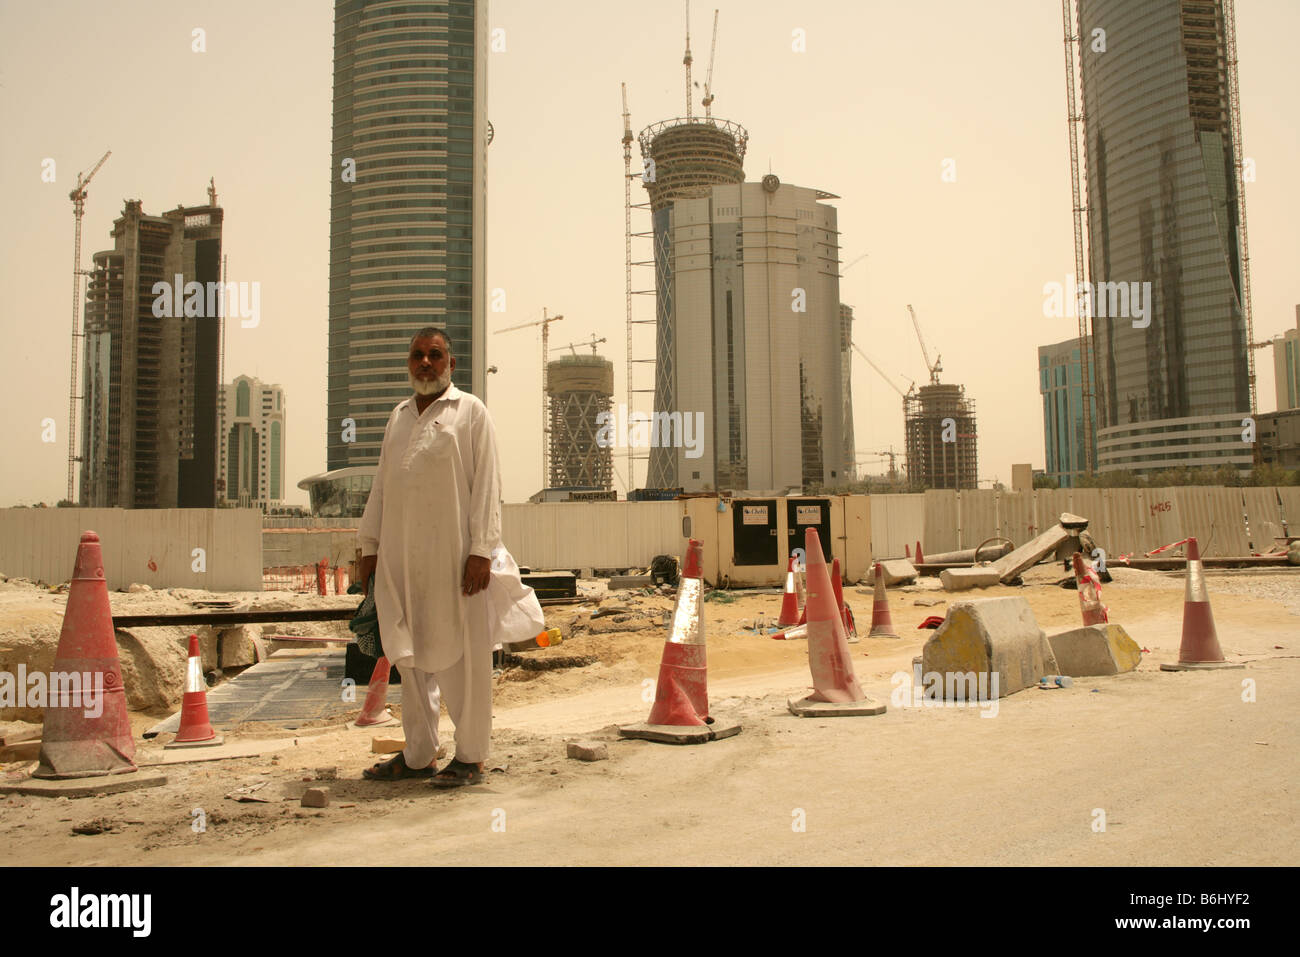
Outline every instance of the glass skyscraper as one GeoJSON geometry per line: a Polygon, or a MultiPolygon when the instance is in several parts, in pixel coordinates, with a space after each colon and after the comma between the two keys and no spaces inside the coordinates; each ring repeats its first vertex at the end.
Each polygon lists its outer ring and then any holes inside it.
{"type": "Polygon", "coordinates": [[[1090,279],[1143,294],[1144,316],[1132,301],[1126,312],[1114,286],[1094,299],[1093,337],[1099,471],[1130,469],[1141,472],[1170,467],[1251,466],[1253,450],[1241,440],[1242,419],[1250,413],[1243,260],[1240,242],[1223,0],[1079,0],[1089,222],[1090,279]]]}
{"type": "Polygon", "coordinates": [[[1062,342],[1038,348],[1040,391],[1043,401],[1045,455],[1045,473],[1058,482],[1061,487],[1074,487],[1085,472],[1085,454],[1083,420],[1082,362],[1078,338],[1072,338],[1062,342]]]}
{"type": "Polygon", "coordinates": [[[484,380],[486,151],[489,138],[486,112],[487,0],[336,0],[334,71],[329,314],[327,460],[329,470],[376,465],[385,425],[394,405],[411,394],[405,365],[411,335],[426,324],[446,328],[459,364],[452,378],[458,387],[483,397],[484,380]]]}

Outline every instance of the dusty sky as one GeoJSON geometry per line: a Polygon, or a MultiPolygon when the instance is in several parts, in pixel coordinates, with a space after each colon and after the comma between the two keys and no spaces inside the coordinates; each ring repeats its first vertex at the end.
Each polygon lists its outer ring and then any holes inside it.
{"type": "MultiPolygon", "coordinates": [[[[1065,281],[1073,260],[1060,8],[1051,1],[698,0],[692,7],[693,75],[703,85],[714,6],[721,10],[714,80],[714,113],[749,129],[748,179],[773,171],[784,182],[836,192],[845,272],[841,298],[856,309],[855,339],[902,387],[927,375],[905,307],[914,304],[930,349],[943,355],[944,381],[963,383],[978,406],[980,478],[1009,481],[1012,462],[1044,463],[1035,347],[1075,335],[1075,320],[1043,318],[1043,283],[1065,281]],[[955,159],[956,182],[942,182],[941,163],[955,159]],[[794,30],[804,30],[806,52],[791,50],[794,30]]],[[[111,245],[108,232],[127,198],[141,198],[148,213],[202,201],[211,175],[223,206],[230,279],[261,282],[261,325],[228,330],[226,379],[245,372],[286,388],[289,502],[307,503],[296,481],[324,468],[325,388],[333,5],[327,0],[103,3],[0,0],[0,180],[6,187],[0,230],[1,397],[0,506],[64,497],[73,223],[68,191],[108,148],[114,153],[89,185],[82,260],[111,245]],[[206,30],[206,53],[191,51],[194,28],[206,30]],[[56,183],[40,179],[46,157],[56,160],[56,183]],[[45,417],[56,420],[56,442],[41,441],[45,417]]],[[[615,365],[616,401],[622,401],[625,361],[620,81],[627,81],[634,129],[684,113],[683,5],[673,0],[492,0],[490,25],[504,29],[506,48],[489,61],[489,115],[497,134],[489,153],[488,285],[506,290],[506,313],[489,313],[489,331],[539,318],[544,306],[567,317],[552,326],[552,346],[597,335],[615,365]]],[[[1300,193],[1294,169],[1300,146],[1294,52],[1300,8],[1293,0],[1247,0],[1237,4],[1243,139],[1258,176],[1247,188],[1256,340],[1292,328],[1300,292],[1300,193]]],[[[506,500],[519,502],[540,487],[540,335],[528,330],[488,337],[489,403],[502,440],[506,500]]],[[[858,453],[903,447],[900,397],[855,355],[853,389],[858,453]]],[[[1271,350],[1256,351],[1261,412],[1275,408],[1271,350]]]]}

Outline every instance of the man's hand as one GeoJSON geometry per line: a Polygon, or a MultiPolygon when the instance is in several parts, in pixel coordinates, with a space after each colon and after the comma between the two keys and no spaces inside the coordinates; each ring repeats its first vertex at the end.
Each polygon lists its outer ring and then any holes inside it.
{"type": "Polygon", "coordinates": [[[371,575],[375,572],[377,565],[377,553],[376,555],[364,556],[360,559],[358,567],[361,583],[363,586],[363,594],[368,596],[370,591],[370,581],[371,575]]]}
{"type": "Polygon", "coordinates": [[[491,561],[483,556],[470,555],[466,562],[463,579],[462,590],[464,595],[471,596],[487,588],[490,578],[491,561]]]}

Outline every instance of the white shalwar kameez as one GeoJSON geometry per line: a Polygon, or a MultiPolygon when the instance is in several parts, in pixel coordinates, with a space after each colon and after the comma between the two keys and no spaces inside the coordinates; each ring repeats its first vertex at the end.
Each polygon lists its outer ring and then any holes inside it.
{"type": "Polygon", "coordinates": [[[489,558],[500,541],[500,471],[493,425],[482,401],[452,385],[420,414],[413,397],[402,402],[393,410],[386,428],[377,470],[358,535],[363,555],[378,555],[375,577],[376,608],[385,655],[401,670],[405,762],[412,770],[430,766],[437,754],[440,692],[455,726],[456,759],[475,764],[487,758],[491,727],[491,647],[482,631],[486,626],[485,590],[466,598],[461,589],[467,556],[489,558]]]}

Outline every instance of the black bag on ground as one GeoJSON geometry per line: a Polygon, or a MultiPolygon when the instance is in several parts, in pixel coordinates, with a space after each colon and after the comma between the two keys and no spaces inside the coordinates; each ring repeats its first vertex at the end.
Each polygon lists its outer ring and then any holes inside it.
{"type": "Polygon", "coordinates": [[[653,557],[651,565],[651,574],[652,582],[657,586],[661,584],[667,584],[671,586],[676,586],[678,582],[678,564],[676,558],[666,555],[653,557]]]}

